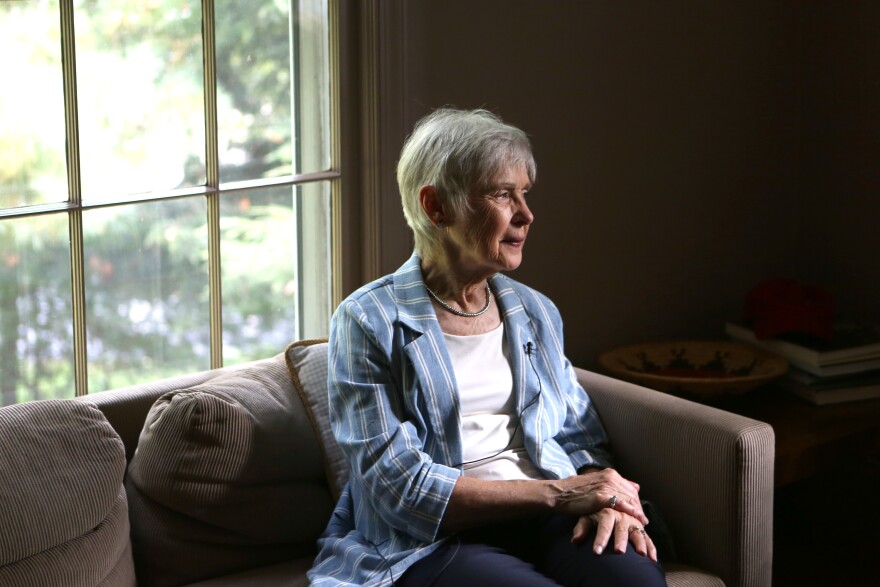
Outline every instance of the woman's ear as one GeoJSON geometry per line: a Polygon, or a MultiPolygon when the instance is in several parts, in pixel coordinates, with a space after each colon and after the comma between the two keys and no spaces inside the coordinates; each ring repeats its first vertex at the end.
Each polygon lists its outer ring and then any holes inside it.
{"type": "Polygon", "coordinates": [[[439,200],[438,194],[436,188],[432,185],[425,185],[420,188],[419,193],[420,204],[423,210],[432,223],[436,225],[443,223],[447,223],[447,219],[445,214],[443,205],[439,200]]]}

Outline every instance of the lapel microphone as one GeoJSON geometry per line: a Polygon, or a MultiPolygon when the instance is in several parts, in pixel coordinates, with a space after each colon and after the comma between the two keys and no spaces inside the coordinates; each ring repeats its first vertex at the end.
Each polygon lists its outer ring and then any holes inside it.
{"type": "Polygon", "coordinates": [[[525,346],[524,344],[524,349],[527,356],[531,357],[531,354],[533,350],[533,344],[530,340],[525,346]]]}

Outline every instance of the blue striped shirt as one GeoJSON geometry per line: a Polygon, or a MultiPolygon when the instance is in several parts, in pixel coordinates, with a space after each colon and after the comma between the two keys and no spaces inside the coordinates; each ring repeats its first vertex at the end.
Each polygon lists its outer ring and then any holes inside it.
{"type": "MultiPolygon", "coordinates": [[[[415,254],[396,272],[362,287],[346,299],[335,312],[330,326],[329,403],[333,432],[350,465],[350,477],[324,534],[319,541],[319,553],[309,574],[310,585],[389,585],[416,561],[430,553],[442,539],[439,533],[440,523],[457,478],[461,475],[462,449],[457,383],[441,330],[423,280],[419,258],[415,254]]],[[[525,448],[533,463],[548,478],[566,478],[585,466],[610,466],[605,434],[591,401],[579,384],[563,350],[562,323],[557,308],[544,295],[499,273],[489,279],[501,312],[510,353],[516,403],[524,435],[525,448]]]]}

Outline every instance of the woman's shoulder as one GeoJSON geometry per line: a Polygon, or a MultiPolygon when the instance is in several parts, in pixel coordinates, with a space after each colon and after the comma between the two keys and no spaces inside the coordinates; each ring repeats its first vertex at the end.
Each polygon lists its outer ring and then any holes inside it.
{"type": "Polygon", "coordinates": [[[394,272],[381,277],[363,285],[353,292],[343,301],[341,305],[396,305],[400,288],[410,288],[421,284],[422,280],[418,257],[413,255],[410,259],[394,272]]]}
{"type": "Polygon", "coordinates": [[[393,284],[393,275],[386,275],[361,286],[347,297],[346,300],[360,300],[375,295],[376,291],[381,291],[391,287],[393,284]]]}
{"type": "Polygon", "coordinates": [[[342,309],[363,308],[367,312],[371,308],[375,308],[381,306],[393,305],[393,275],[387,275],[363,285],[346,297],[340,305],[338,310],[342,309]]]}
{"type": "Polygon", "coordinates": [[[503,297],[512,296],[512,299],[524,306],[526,310],[532,312],[539,309],[552,311],[554,313],[558,313],[555,303],[544,293],[534,288],[512,278],[504,274],[498,273],[492,279],[492,284],[497,295],[503,297]]]}
{"type": "Polygon", "coordinates": [[[410,259],[394,272],[363,285],[347,297],[337,310],[352,311],[359,309],[368,313],[378,313],[384,316],[386,320],[393,320],[392,316],[417,314],[413,319],[424,318],[418,315],[425,312],[425,306],[431,307],[424,285],[418,255],[412,255],[410,259]]]}
{"type": "Polygon", "coordinates": [[[331,347],[336,339],[342,337],[350,339],[347,344],[352,344],[351,339],[360,340],[361,334],[383,347],[387,345],[393,336],[394,325],[397,321],[397,311],[393,303],[393,296],[388,292],[394,285],[385,277],[366,284],[350,294],[335,310],[331,319],[330,337],[331,347]]]}

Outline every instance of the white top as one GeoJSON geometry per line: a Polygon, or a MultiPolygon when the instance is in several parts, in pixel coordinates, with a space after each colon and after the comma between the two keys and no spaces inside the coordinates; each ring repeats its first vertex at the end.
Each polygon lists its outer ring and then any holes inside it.
{"type": "Polygon", "coordinates": [[[513,392],[513,378],[508,356],[503,324],[488,333],[470,336],[444,335],[458,385],[461,414],[461,431],[463,447],[464,475],[481,479],[499,480],[506,479],[543,479],[542,475],[533,465],[524,448],[521,427],[517,426],[519,415],[515,411],[515,398],[513,392]]]}

